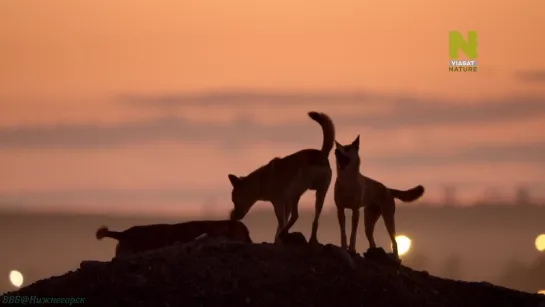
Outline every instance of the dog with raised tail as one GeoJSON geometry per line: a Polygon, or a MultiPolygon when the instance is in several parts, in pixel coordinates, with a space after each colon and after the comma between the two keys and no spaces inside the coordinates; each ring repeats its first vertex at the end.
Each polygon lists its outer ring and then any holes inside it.
{"type": "Polygon", "coordinates": [[[396,238],[395,215],[395,198],[405,202],[411,202],[416,200],[424,194],[424,187],[419,185],[406,191],[389,188],[377,181],[365,176],[360,173],[359,136],[349,145],[342,145],[335,141],[336,148],[335,153],[337,173],[337,177],[334,188],[334,199],[336,206],[341,235],[341,248],[347,248],[347,241],[345,225],[345,209],[352,209],[352,228],[348,250],[355,253],[356,247],[356,236],[360,213],[359,209],[363,207],[365,232],[370,249],[377,248],[374,239],[374,230],[377,220],[382,216],[391,241],[394,257],[399,258],[396,238]]]}
{"type": "Polygon", "coordinates": [[[335,137],[335,130],[333,122],[327,114],[316,112],[309,112],[308,116],[321,126],[323,134],[323,141],[321,149],[304,149],[282,158],[274,158],[267,164],[258,168],[246,176],[236,176],[232,174],[228,175],[232,188],[232,200],[234,207],[230,214],[230,218],[234,220],[242,220],[254,204],[258,201],[268,201],[272,203],[278,223],[274,242],[281,242],[281,237],[288,233],[299,217],[298,204],[301,196],[308,190],[316,191],[315,200],[315,213],[309,243],[318,243],[317,237],[318,223],[326,195],[332,179],[332,171],[328,157],[334,145],[335,137]]]}
{"type": "Polygon", "coordinates": [[[199,220],[175,224],[159,224],[136,226],[130,228],[123,231],[111,231],[105,226],[100,227],[96,232],[96,237],[99,241],[104,238],[111,238],[119,241],[117,242],[115,257],[124,257],[147,251],[161,248],[180,243],[186,243],[195,239],[204,234],[211,238],[222,237],[235,241],[247,243],[252,243],[248,229],[241,221],[223,220],[199,220]]]}

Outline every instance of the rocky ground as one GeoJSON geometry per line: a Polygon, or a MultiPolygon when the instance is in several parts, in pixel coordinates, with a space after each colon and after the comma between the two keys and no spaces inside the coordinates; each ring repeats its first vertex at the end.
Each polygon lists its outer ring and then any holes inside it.
{"type": "Polygon", "coordinates": [[[14,292],[6,293],[5,296],[68,297],[85,297],[85,306],[109,307],[114,306],[138,307],[143,306],[256,306],[260,307],[309,306],[358,306],[381,307],[391,306],[440,307],[455,306],[466,307],[479,306],[545,307],[545,296],[520,292],[484,283],[473,283],[442,279],[398,265],[393,265],[390,261],[358,256],[349,256],[334,245],[318,246],[299,245],[247,244],[204,239],[181,246],[174,246],[125,259],[115,259],[110,262],[84,261],[78,270],[40,281],[14,292]]]}

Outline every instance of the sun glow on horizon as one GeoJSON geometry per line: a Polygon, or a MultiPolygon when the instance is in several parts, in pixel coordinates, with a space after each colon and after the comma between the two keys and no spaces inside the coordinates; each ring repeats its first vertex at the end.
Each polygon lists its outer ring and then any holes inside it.
{"type": "Polygon", "coordinates": [[[541,234],[537,236],[535,240],[535,246],[537,250],[541,252],[545,252],[545,234],[541,234]]]}
{"type": "Polygon", "coordinates": [[[9,278],[10,282],[14,287],[19,288],[23,285],[24,279],[22,273],[16,270],[12,270],[9,274],[9,278]]]}
{"type": "Polygon", "coordinates": [[[412,243],[410,238],[404,235],[400,235],[395,238],[398,245],[398,252],[400,256],[404,255],[409,251],[411,247],[411,243],[412,243]]]}

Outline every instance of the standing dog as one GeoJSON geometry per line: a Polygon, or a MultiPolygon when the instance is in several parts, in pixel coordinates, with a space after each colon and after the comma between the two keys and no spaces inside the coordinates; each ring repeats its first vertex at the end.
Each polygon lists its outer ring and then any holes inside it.
{"type": "Polygon", "coordinates": [[[225,220],[209,221],[193,221],[176,224],[159,224],[139,226],[135,226],[121,232],[111,231],[105,226],[100,227],[96,233],[96,238],[100,240],[106,237],[112,238],[118,240],[116,251],[116,257],[125,257],[134,254],[164,247],[179,243],[185,243],[193,240],[202,234],[206,234],[211,237],[224,237],[241,242],[252,243],[247,227],[242,222],[238,221],[225,220]]]}
{"type": "Polygon", "coordinates": [[[396,232],[394,216],[395,212],[395,198],[399,199],[405,202],[411,202],[422,196],[424,192],[423,186],[419,185],[411,189],[404,191],[389,188],[379,182],[360,174],[359,169],[360,165],[359,148],[359,136],[349,145],[342,145],[335,141],[336,147],[335,153],[337,170],[337,177],[334,189],[334,196],[341,233],[341,247],[347,248],[345,224],[345,209],[352,209],[352,229],[350,239],[349,251],[355,252],[356,239],[356,235],[359,219],[359,209],[363,206],[365,233],[371,249],[376,247],[373,234],[376,222],[382,214],[382,216],[390,238],[392,243],[393,252],[396,257],[399,257],[396,240],[395,241],[396,232]]]}
{"type": "Polygon", "coordinates": [[[316,190],[315,209],[315,214],[312,226],[312,232],[309,243],[317,243],[317,236],[318,222],[326,195],[330,185],[332,176],[332,170],[328,158],[335,140],[335,131],[333,122],[326,114],[315,112],[308,112],[309,117],[321,125],[323,132],[323,143],[321,149],[305,149],[281,158],[274,158],[267,164],[255,170],[245,177],[238,177],[230,173],[228,177],[233,187],[232,194],[232,199],[234,207],[230,214],[230,218],[236,220],[242,220],[253,205],[258,201],[270,201],[273,205],[278,224],[275,237],[275,242],[281,241],[278,237],[287,233],[297,220],[299,216],[298,205],[300,197],[308,190],[316,190]]]}

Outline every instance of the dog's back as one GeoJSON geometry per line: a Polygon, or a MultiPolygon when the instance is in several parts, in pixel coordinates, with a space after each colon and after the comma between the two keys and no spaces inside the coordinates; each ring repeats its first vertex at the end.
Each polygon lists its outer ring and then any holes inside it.
{"type": "Polygon", "coordinates": [[[247,227],[241,221],[221,220],[200,220],[174,224],[160,224],[136,226],[130,228],[122,232],[112,232],[103,227],[97,231],[97,238],[110,237],[118,240],[118,245],[116,249],[116,256],[118,257],[160,248],[179,243],[184,243],[189,242],[201,235],[206,233],[209,237],[223,237],[237,241],[248,243],[252,243],[247,227]],[[102,230],[102,235],[98,235],[102,230]]]}
{"type": "Polygon", "coordinates": [[[193,221],[180,224],[178,229],[176,229],[176,236],[186,236],[192,238],[187,241],[190,241],[199,236],[205,233],[210,237],[224,237],[236,241],[247,243],[252,243],[248,228],[241,221],[231,220],[205,220],[201,221],[193,221]]]}
{"type": "Polygon", "coordinates": [[[280,194],[285,194],[291,187],[301,191],[300,194],[308,189],[315,190],[320,187],[322,173],[331,173],[331,169],[328,158],[321,151],[314,149],[304,149],[289,155],[282,158],[276,158],[270,161],[264,174],[256,183],[261,184],[265,181],[267,188],[267,195],[263,198],[273,199],[280,194]]]}

